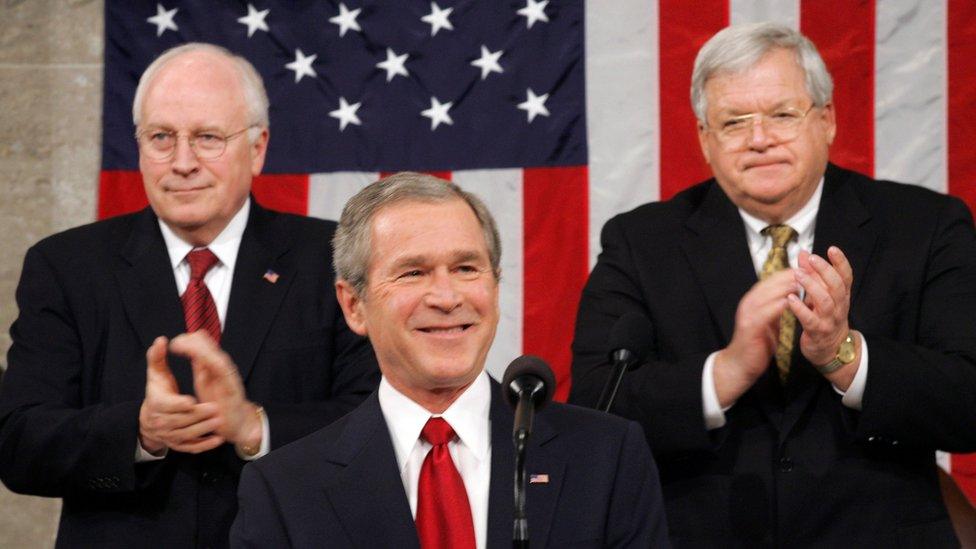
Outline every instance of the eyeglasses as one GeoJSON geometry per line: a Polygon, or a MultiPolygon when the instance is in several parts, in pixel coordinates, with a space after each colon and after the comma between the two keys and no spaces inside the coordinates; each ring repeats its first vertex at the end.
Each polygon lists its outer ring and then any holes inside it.
{"type": "MultiPolygon", "coordinates": [[[[136,136],[141,152],[153,161],[165,161],[170,159],[174,156],[177,144],[181,134],[175,131],[151,128],[138,131],[136,136]]],[[[199,160],[215,160],[223,154],[229,141],[258,126],[255,124],[233,133],[225,135],[213,130],[199,131],[187,136],[188,145],[199,160]]]]}
{"type": "Polygon", "coordinates": [[[758,124],[768,136],[781,143],[792,141],[799,136],[801,125],[806,116],[816,107],[812,105],[805,111],[792,107],[780,108],[768,113],[752,113],[720,119],[716,128],[705,128],[715,133],[720,142],[727,147],[733,147],[743,145],[748,137],[752,134],[754,127],[758,124]]]}

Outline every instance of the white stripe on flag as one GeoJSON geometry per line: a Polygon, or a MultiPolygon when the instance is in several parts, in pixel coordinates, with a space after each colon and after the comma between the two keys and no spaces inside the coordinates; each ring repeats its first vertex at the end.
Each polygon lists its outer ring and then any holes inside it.
{"type": "Polygon", "coordinates": [[[947,13],[945,3],[922,0],[880,1],[876,7],[875,92],[875,175],[881,179],[891,179],[918,184],[940,192],[947,192],[947,129],[946,125],[947,65],[947,13]]]}
{"type": "Polygon", "coordinates": [[[799,28],[800,11],[799,0],[730,0],[729,4],[730,14],[730,24],[735,25],[755,22],[774,21],[788,26],[795,29],[799,28]]]}
{"type": "Polygon", "coordinates": [[[452,172],[452,180],[465,190],[473,193],[483,200],[495,219],[500,234],[502,250],[501,264],[502,278],[499,293],[500,320],[492,347],[487,358],[486,369],[495,379],[501,379],[507,365],[516,357],[522,355],[523,303],[523,172],[519,169],[495,169],[491,170],[469,170],[452,172]]]}
{"type": "Polygon", "coordinates": [[[333,220],[338,220],[347,201],[360,190],[368,184],[378,179],[378,172],[335,172],[310,174],[309,181],[308,212],[309,216],[333,220]]]}
{"type": "Polygon", "coordinates": [[[659,156],[660,144],[658,126],[659,113],[658,2],[643,0],[617,0],[610,9],[602,2],[586,2],[585,44],[589,201],[589,266],[593,265],[600,250],[599,234],[605,222],[614,215],[660,197],[659,156]]]}

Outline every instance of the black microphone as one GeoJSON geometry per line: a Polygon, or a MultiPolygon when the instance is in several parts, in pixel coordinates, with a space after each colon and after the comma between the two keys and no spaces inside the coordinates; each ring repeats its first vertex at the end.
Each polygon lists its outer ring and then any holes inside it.
{"type": "Polygon", "coordinates": [[[611,374],[608,378],[596,407],[600,411],[608,412],[611,407],[624,375],[627,371],[635,369],[645,361],[652,345],[652,325],[644,314],[637,312],[628,312],[618,319],[612,327],[609,338],[609,356],[612,367],[611,374]]]}
{"type": "Polygon", "coordinates": [[[511,362],[503,375],[502,388],[504,397],[515,410],[513,429],[513,443],[515,447],[514,517],[513,530],[513,547],[527,549],[529,545],[529,536],[527,520],[525,495],[526,489],[525,456],[528,438],[531,436],[534,411],[541,409],[551,400],[555,389],[555,377],[549,366],[540,358],[530,355],[524,355],[511,362]]]}

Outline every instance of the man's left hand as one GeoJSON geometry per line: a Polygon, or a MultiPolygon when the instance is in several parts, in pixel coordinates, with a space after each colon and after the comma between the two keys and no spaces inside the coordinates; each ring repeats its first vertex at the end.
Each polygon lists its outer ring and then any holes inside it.
{"type": "MultiPolygon", "coordinates": [[[[840,346],[850,331],[848,320],[853,279],[853,272],[849,262],[841,250],[835,246],[831,246],[827,253],[829,260],[801,251],[795,278],[805,291],[805,297],[802,301],[795,295],[789,296],[789,307],[804,329],[799,342],[802,354],[813,365],[825,365],[834,359],[840,346]]],[[[853,372],[843,372],[850,375],[853,379],[853,372]]]]}
{"type": "Polygon", "coordinates": [[[189,358],[192,366],[195,392],[199,402],[210,402],[217,405],[221,422],[215,432],[229,442],[242,446],[256,447],[260,445],[263,428],[257,406],[248,400],[238,369],[229,356],[202,330],[189,334],[183,334],[176,337],[170,343],[170,352],[189,358]]]}

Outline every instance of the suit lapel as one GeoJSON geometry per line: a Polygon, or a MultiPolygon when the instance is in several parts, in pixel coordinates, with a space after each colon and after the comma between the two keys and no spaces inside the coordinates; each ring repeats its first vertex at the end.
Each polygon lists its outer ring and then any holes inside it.
{"type": "Polygon", "coordinates": [[[719,327],[724,342],[730,341],[734,330],[735,313],[740,299],[757,281],[755,269],[749,253],[744,224],[735,207],[717,184],[713,182],[698,210],[691,215],[685,223],[686,230],[681,237],[681,245],[704,293],[714,322],[719,327]]]}
{"type": "MultiPolygon", "coordinates": [[[[134,216],[132,230],[121,251],[123,261],[115,271],[120,297],[127,316],[132,324],[143,348],[148,348],[155,338],[162,335],[171,338],[185,331],[185,322],[172,267],[164,240],[160,231],[157,217],[147,208],[134,216]]],[[[171,359],[170,366],[182,392],[192,394],[192,375],[185,361],[171,359]]]]}
{"type": "MultiPolygon", "coordinates": [[[[851,263],[854,279],[851,291],[851,304],[855,301],[876,243],[877,235],[866,226],[870,218],[870,214],[855,193],[847,178],[851,175],[842,172],[832,165],[828,165],[821,202],[818,208],[814,239],[814,253],[825,258],[827,249],[831,246],[839,247],[851,263]]],[[[822,378],[803,357],[797,343],[793,356],[794,371],[787,387],[788,400],[780,428],[780,438],[786,437],[819,391],[826,388],[822,378]]]]}
{"type": "Polygon", "coordinates": [[[401,478],[397,469],[397,460],[375,391],[362,405],[350,414],[344,432],[334,445],[326,450],[326,461],[345,467],[334,482],[323,487],[333,510],[356,547],[387,547],[391,540],[397,540],[398,547],[419,547],[416,530],[401,478]]]}
{"type": "Polygon", "coordinates": [[[248,223],[243,235],[234,272],[221,346],[234,358],[242,377],[246,380],[265,337],[273,322],[283,298],[295,278],[297,269],[287,254],[290,244],[287,234],[279,229],[277,215],[263,209],[252,199],[248,223]],[[278,275],[274,282],[264,277],[269,270],[278,275]]]}
{"type": "MultiPolygon", "coordinates": [[[[487,547],[506,547],[512,543],[514,512],[514,448],[512,440],[513,412],[501,396],[501,386],[492,380],[492,396],[490,412],[492,453],[487,540],[487,547]]],[[[536,546],[546,546],[564,475],[566,456],[547,446],[558,434],[541,414],[534,418],[533,430],[527,450],[527,475],[546,474],[550,477],[547,483],[528,484],[526,503],[530,537],[536,546]]]]}

